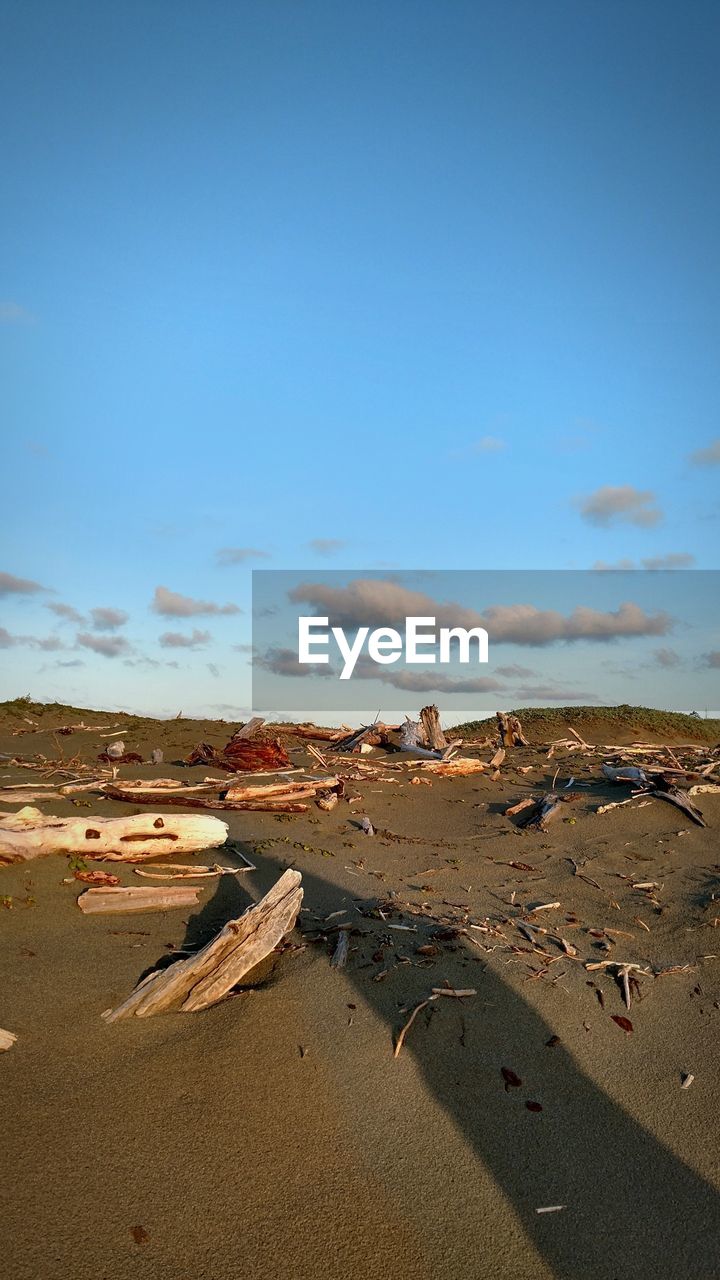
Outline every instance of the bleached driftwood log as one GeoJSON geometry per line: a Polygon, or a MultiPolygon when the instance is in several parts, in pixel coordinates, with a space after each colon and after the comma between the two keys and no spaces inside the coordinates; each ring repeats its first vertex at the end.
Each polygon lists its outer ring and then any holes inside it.
{"type": "Polygon", "coordinates": [[[455,759],[444,761],[422,761],[417,767],[440,776],[454,777],[465,776],[475,773],[483,772],[489,767],[486,763],[473,757],[456,757],[455,759]]]}
{"type": "Polygon", "coordinates": [[[13,1033],[0,1029],[0,1052],[9,1050],[17,1040],[17,1036],[13,1033]]]}
{"type": "Polygon", "coordinates": [[[227,839],[228,825],[215,817],[203,815],[162,815],[154,813],[115,818],[95,816],[65,818],[43,814],[36,808],[27,806],[14,815],[0,815],[0,864],[22,861],[53,853],[77,853],[99,860],[137,862],[170,854],[193,853],[223,845],[227,839]]]}
{"type": "Polygon", "coordinates": [[[448,745],[440,724],[439,711],[437,705],[429,705],[421,709],[420,720],[425,739],[423,744],[431,749],[443,751],[448,745]]]}
{"type": "Polygon", "coordinates": [[[198,1011],[218,1002],[251,970],[272,952],[286,934],[293,928],[302,901],[301,874],[293,869],[288,869],[259,903],[252,906],[238,919],[228,922],[217,936],[197,954],[149,975],[122,1004],[102,1015],[109,1023],[132,1016],[145,1017],[173,1010],[198,1011]]]}
{"type": "Polygon", "coordinates": [[[151,804],[162,798],[163,803],[174,806],[219,810],[294,812],[306,812],[308,806],[299,802],[315,797],[319,790],[338,788],[341,784],[336,776],[295,782],[284,782],[266,785],[228,786],[227,781],[222,781],[223,799],[218,799],[204,794],[207,789],[218,790],[212,783],[162,788],[161,793],[151,786],[143,786],[137,782],[113,782],[106,784],[104,791],[108,798],[138,804],[151,804]]]}
{"type": "Polygon", "coordinates": [[[84,914],[108,914],[130,912],[157,911],[194,906],[198,904],[198,894],[203,891],[203,886],[174,886],[165,888],[157,887],[126,887],[90,888],[78,897],[77,905],[84,914]]]}

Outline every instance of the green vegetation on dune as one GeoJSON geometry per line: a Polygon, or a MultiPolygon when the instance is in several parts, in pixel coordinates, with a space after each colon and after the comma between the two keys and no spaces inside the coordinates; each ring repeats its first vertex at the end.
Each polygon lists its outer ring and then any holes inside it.
{"type": "MultiPolygon", "coordinates": [[[[624,742],[649,738],[660,741],[671,740],[703,743],[720,741],[720,719],[704,719],[694,715],[623,704],[618,706],[575,706],[513,709],[513,714],[518,716],[528,737],[532,740],[545,741],[552,737],[566,736],[569,725],[592,741],[592,733],[602,735],[607,742],[609,734],[624,742]]],[[[492,717],[453,726],[452,731],[467,737],[484,735],[496,732],[496,719],[492,717]]]]}

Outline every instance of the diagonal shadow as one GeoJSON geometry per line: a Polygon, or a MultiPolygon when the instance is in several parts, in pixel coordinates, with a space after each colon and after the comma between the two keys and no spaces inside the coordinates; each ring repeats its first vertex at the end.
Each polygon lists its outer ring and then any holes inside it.
{"type": "MultiPolygon", "coordinates": [[[[446,979],[455,987],[475,986],[479,995],[470,1002],[440,1010],[443,1019],[453,1019],[454,1035],[445,1026],[440,1053],[435,1035],[424,1035],[421,1014],[401,1051],[415,1056],[430,1094],[447,1112],[514,1208],[529,1239],[560,1280],[720,1280],[720,1197],[716,1190],[608,1096],[562,1046],[546,1047],[554,1029],[499,976],[459,946],[430,969],[409,969],[402,1000],[409,1007],[446,979]],[[517,1073],[523,1086],[505,1091],[501,1070],[505,1065],[517,1073]],[[538,1206],[565,1204],[562,1214],[537,1215],[538,1206]],[[543,1114],[530,1113],[523,1104],[528,1100],[541,1101],[543,1114]]],[[[250,880],[256,901],[292,862],[259,856],[247,846],[259,870],[238,883],[232,876],[222,877],[212,898],[188,922],[185,945],[195,950],[249,905],[250,880]]],[[[388,1027],[388,1070],[393,1070],[390,1041],[408,1015],[399,1013],[397,997],[386,984],[373,982],[366,963],[354,953],[344,972],[361,998],[388,1027]]],[[[363,910],[375,904],[375,897],[357,897],[303,868],[304,904],[321,917],[353,903],[363,910]]],[[[249,977],[248,985],[265,980],[273,959],[249,977]]],[[[488,1251],[488,1242],[477,1241],[478,1252],[488,1251]]]]}
{"type": "MultiPolygon", "coordinates": [[[[401,1052],[414,1054],[432,1096],[442,1105],[514,1207],[530,1240],[560,1280],[717,1280],[720,1276],[720,1197],[717,1191],[605,1093],[562,1046],[546,1047],[554,1029],[499,976],[460,948],[432,969],[406,971],[416,976],[417,992],[402,992],[409,1006],[447,978],[454,987],[475,986],[479,995],[469,1003],[443,1002],[442,1017],[455,1019],[456,1034],[444,1034],[440,1053],[435,1035],[423,1035],[422,1020],[417,1021],[401,1052]],[[505,1092],[501,1074],[502,1066],[514,1068],[526,1087],[505,1092]],[[568,1206],[561,1214],[537,1215],[536,1208],[556,1203],[568,1206]],[[523,1102],[540,1099],[543,1114],[529,1113],[523,1102]],[[480,1091],[473,1082],[488,1077],[498,1083],[480,1091]]],[[[396,998],[352,958],[344,973],[356,985],[358,995],[388,1026],[388,1046],[407,1016],[399,1013],[396,998]]],[[[303,867],[304,905],[323,915],[347,905],[350,898],[362,908],[377,899],[361,900],[303,867]]],[[[254,855],[263,893],[290,863],[254,855]]]]}

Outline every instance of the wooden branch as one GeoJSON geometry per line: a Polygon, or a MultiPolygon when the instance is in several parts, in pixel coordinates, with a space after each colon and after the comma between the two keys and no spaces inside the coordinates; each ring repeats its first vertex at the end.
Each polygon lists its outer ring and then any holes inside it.
{"type": "Polygon", "coordinates": [[[333,790],[339,786],[339,780],[337,776],[327,776],[323,778],[312,778],[305,781],[291,782],[283,782],[266,785],[231,785],[225,793],[225,799],[234,801],[249,800],[260,800],[272,798],[285,798],[290,799],[296,796],[314,795],[319,790],[333,790]]]}
{"type": "Polygon", "coordinates": [[[458,757],[447,761],[422,761],[418,767],[425,771],[441,776],[453,777],[464,776],[485,771],[487,766],[484,762],[472,757],[458,757]]]}
{"type": "Polygon", "coordinates": [[[157,804],[159,800],[164,805],[220,811],[262,811],[296,813],[307,812],[308,805],[296,802],[303,797],[314,797],[315,789],[311,787],[304,791],[285,798],[284,794],[272,797],[266,800],[244,800],[222,799],[194,794],[168,792],[161,797],[157,794],[148,794],[143,791],[131,791],[109,783],[105,789],[105,794],[108,798],[135,804],[157,804]]]}
{"type": "Polygon", "coordinates": [[[163,911],[173,908],[184,908],[198,905],[198,893],[203,891],[203,886],[146,887],[90,888],[78,897],[77,905],[84,914],[110,914],[128,912],[163,911]]]}
{"type": "Polygon", "coordinates": [[[120,1006],[101,1015],[110,1023],[132,1016],[145,1017],[172,1010],[198,1011],[222,1000],[242,978],[270,954],[294,925],[302,901],[301,874],[293,869],[288,869],[259,903],[250,907],[239,919],[228,922],[216,937],[197,954],[149,975],[120,1006]]]}
{"type": "Polygon", "coordinates": [[[0,816],[0,864],[18,862],[53,853],[79,853],[96,860],[137,862],[170,854],[193,853],[223,845],[227,838],[228,826],[219,819],[208,816],[174,816],[152,813],[113,818],[95,816],[66,818],[43,814],[37,809],[27,806],[15,814],[0,816]]]}

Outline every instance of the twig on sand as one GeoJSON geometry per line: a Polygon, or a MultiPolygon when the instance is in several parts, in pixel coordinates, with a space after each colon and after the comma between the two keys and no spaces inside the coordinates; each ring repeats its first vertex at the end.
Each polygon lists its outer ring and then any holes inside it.
{"type": "Polygon", "coordinates": [[[473,996],[477,994],[476,989],[455,989],[449,988],[433,988],[431,995],[417,1005],[413,1010],[409,1018],[402,1028],[397,1038],[394,1050],[393,1057],[397,1058],[407,1035],[417,1015],[430,1004],[442,996],[460,998],[473,996]]]}
{"type": "Polygon", "coordinates": [[[618,981],[622,984],[624,1002],[628,1010],[631,1008],[631,982],[635,980],[635,987],[639,990],[638,982],[630,976],[638,973],[647,976],[652,976],[652,971],[636,963],[612,961],[601,961],[603,962],[587,963],[584,968],[589,971],[594,971],[606,968],[615,968],[618,981]]]}

